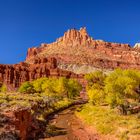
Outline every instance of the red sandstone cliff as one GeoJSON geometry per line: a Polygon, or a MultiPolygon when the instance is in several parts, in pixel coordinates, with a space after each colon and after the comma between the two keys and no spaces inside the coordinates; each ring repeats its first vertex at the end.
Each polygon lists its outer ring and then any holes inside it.
{"type": "MultiPolygon", "coordinates": [[[[67,31],[63,36],[56,40],[56,42],[49,44],[43,44],[39,47],[29,48],[27,54],[26,61],[18,64],[12,65],[0,65],[0,84],[5,83],[10,91],[11,90],[18,88],[22,82],[29,81],[42,77],[58,77],[63,76],[69,78],[75,78],[79,80],[83,85],[87,83],[83,80],[83,74],[76,74],[70,71],[66,71],[67,67],[74,67],[69,70],[74,71],[77,67],[88,66],[101,69],[113,69],[118,67],[125,68],[123,69],[129,68],[140,69],[140,44],[136,44],[135,48],[131,48],[128,44],[113,43],[107,42],[100,40],[95,40],[90,37],[87,32],[85,28],[81,28],[79,31],[74,29],[67,31]]],[[[19,131],[19,135],[23,140],[30,136],[33,138],[38,133],[40,133],[40,129],[35,127],[39,124],[36,125],[33,117],[28,109],[24,109],[18,110],[18,109],[12,112],[11,111],[4,114],[7,118],[3,120],[3,125],[8,132],[13,130],[13,124],[15,129],[19,131]],[[29,128],[31,127],[36,131],[30,131],[29,128]],[[29,133],[30,135],[26,134],[29,133]]],[[[87,73],[87,68],[86,71],[87,73]]],[[[2,126],[2,121],[1,124],[2,126]]]]}
{"type": "MultiPolygon", "coordinates": [[[[68,64],[87,65],[95,68],[104,69],[113,69],[119,67],[126,69],[124,68],[129,68],[140,69],[140,51],[137,47],[133,48],[128,44],[114,43],[106,42],[102,40],[95,40],[87,34],[86,28],[81,28],[80,30],[72,29],[65,32],[63,37],[61,37],[54,42],[50,44],[41,44],[41,46],[37,48],[30,48],[28,51],[27,57],[26,58],[26,62],[31,63],[34,61],[34,58],[39,57],[46,57],[51,56],[55,57],[58,61],[58,66],[65,65],[62,67],[60,67],[65,69],[66,65],[68,64]]],[[[71,69],[69,69],[73,71],[75,70],[71,69]]]]}
{"type": "Polygon", "coordinates": [[[72,29],[65,32],[63,37],[61,37],[54,42],[50,44],[42,44],[38,47],[29,48],[27,54],[26,61],[18,64],[12,65],[0,65],[0,82],[7,85],[9,90],[19,87],[22,82],[29,81],[42,77],[46,77],[53,76],[57,77],[62,76],[80,79],[81,80],[83,76],[80,73],[84,74],[85,73],[94,71],[96,69],[111,70],[119,67],[125,69],[127,68],[140,69],[140,54],[139,43],[133,48],[128,44],[113,43],[107,42],[100,40],[95,40],[87,34],[86,28],[81,28],[80,30],[72,29]]]}
{"type": "Polygon", "coordinates": [[[49,58],[42,58],[34,59],[34,63],[30,64],[29,64],[22,62],[18,64],[12,65],[0,65],[0,82],[6,84],[9,90],[15,89],[16,88],[20,86],[21,84],[22,83],[26,81],[31,81],[38,78],[45,77],[60,77],[60,76],[69,78],[73,78],[82,79],[83,75],[74,74],[73,72],[68,71],[57,68],[57,61],[55,58],[51,58],[51,57],[49,58]]]}

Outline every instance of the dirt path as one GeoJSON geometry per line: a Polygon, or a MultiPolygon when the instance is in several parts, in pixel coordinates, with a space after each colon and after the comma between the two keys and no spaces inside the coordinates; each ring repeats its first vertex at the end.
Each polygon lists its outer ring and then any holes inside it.
{"type": "Polygon", "coordinates": [[[72,107],[61,112],[54,116],[49,122],[48,128],[47,130],[49,135],[47,136],[50,138],[46,138],[42,140],[98,140],[95,134],[94,136],[89,135],[82,124],[75,115],[74,112],[77,107],[77,106],[74,107],[72,107]]]}

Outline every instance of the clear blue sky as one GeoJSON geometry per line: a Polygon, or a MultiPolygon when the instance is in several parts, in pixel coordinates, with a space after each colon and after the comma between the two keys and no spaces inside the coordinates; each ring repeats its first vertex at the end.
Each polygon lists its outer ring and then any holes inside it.
{"type": "Polygon", "coordinates": [[[0,63],[4,63],[8,64],[17,63],[24,60],[26,55],[27,49],[33,46],[37,46],[41,43],[44,42],[48,43],[53,41],[60,36],[62,36],[65,31],[70,28],[76,28],[78,29],[82,26],[86,26],[89,33],[93,38],[98,39],[102,39],[107,41],[114,42],[128,43],[132,45],[136,42],[140,42],[140,0],[0,0],[0,63]]]}

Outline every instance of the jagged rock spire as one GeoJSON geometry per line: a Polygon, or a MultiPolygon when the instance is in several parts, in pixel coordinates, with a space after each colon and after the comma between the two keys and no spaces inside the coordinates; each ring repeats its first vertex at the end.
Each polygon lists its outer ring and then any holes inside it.
{"type": "Polygon", "coordinates": [[[85,36],[89,36],[87,32],[86,27],[81,27],[79,31],[81,35],[85,36]]]}
{"type": "Polygon", "coordinates": [[[81,29],[80,27],[80,30],[73,29],[69,29],[68,31],[64,33],[64,38],[74,39],[79,38],[86,36],[87,38],[90,37],[87,32],[86,27],[82,27],[81,29]]]}
{"type": "Polygon", "coordinates": [[[81,30],[74,29],[70,29],[64,33],[64,36],[59,38],[59,39],[56,40],[56,43],[60,43],[60,47],[62,45],[70,46],[71,43],[71,46],[91,46],[92,43],[93,45],[93,41],[92,37],[89,36],[87,32],[86,27],[82,27],[82,28],[79,29],[81,30]]]}

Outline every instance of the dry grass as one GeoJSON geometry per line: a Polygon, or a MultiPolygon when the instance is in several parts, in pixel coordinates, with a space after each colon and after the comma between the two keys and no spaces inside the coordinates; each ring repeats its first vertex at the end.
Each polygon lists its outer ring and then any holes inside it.
{"type": "Polygon", "coordinates": [[[96,128],[99,133],[103,135],[115,135],[116,138],[118,138],[118,140],[139,140],[140,138],[140,120],[138,116],[138,114],[134,115],[121,116],[114,110],[107,107],[95,106],[93,106],[89,104],[88,104],[83,107],[83,108],[80,112],[76,112],[76,115],[83,119],[85,123],[92,126],[96,128]]]}

